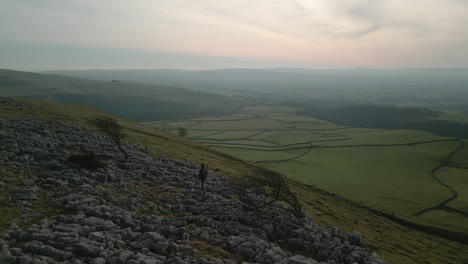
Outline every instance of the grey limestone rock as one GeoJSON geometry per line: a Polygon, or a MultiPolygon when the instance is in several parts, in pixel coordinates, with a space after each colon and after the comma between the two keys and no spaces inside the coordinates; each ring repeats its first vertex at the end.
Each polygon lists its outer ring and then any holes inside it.
{"type": "Polygon", "coordinates": [[[12,255],[8,247],[4,242],[0,241],[0,263],[11,264],[16,264],[17,258],[16,256],[12,255]]]}
{"type": "Polygon", "coordinates": [[[47,256],[52,258],[58,261],[62,261],[66,259],[70,259],[71,258],[71,254],[65,251],[59,250],[53,247],[44,244],[38,241],[33,241],[25,245],[25,252],[27,252],[39,255],[47,256]]]}
{"type": "Polygon", "coordinates": [[[154,252],[158,254],[165,255],[167,255],[167,251],[169,246],[169,243],[165,242],[158,242],[151,245],[150,244],[150,249],[154,252]]]}
{"type": "Polygon", "coordinates": [[[93,240],[99,242],[105,242],[106,239],[103,232],[92,232],[88,235],[88,239],[93,240]]]}
{"type": "Polygon", "coordinates": [[[33,200],[37,200],[38,198],[37,196],[32,189],[24,189],[20,188],[15,191],[15,193],[14,197],[15,201],[33,200]]]}
{"type": "MultiPolygon", "coordinates": [[[[328,229],[321,228],[310,218],[299,219],[292,216],[288,206],[276,202],[259,211],[248,211],[245,204],[232,198],[226,178],[212,171],[206,181],[207,192],[199,193],[199,183],[195,176],[200,165],[184,161],[177,161],[163,155],[150,156],[145,148],[125,142],[124,146],[130,157],[125,163],[119,162],[121,154],[111,140],[96,133],[55,121],[44,121],[23,118],[0,120],[0,161],[5,167],[28,172],[29,178],[11,194],[16,205],[32,205],[38,194],[47,194],[51,209],[70,213],[39,221],[43,216],[34,214],[25,207],[24,212],[5,233],[5,237],[15,243],[15,248],[8,248],[8,241],[1,242],[0,263],[55,263],[72,264],[91,263],[95,264],[108,263],[148,264],[171,263],[175,264],[192,263],[227,264],[239,263],[237,257],[243,257],[251,263],[268,264],[297,264],[322,263],[379,264],[386,263],[366,247],[362,235],[357,232],[345,234],[335,227],[328,229]],[[107,167],[92,171],[71,164],[66,160],[71,154],[79,151],[93,153],[106,161],[107,167]],[[204,258],[194,243],[198,243],[209,249],[233,255],[234,259],[204,258]],[[314,260],[300,256],[292,257],[290,252],[280,247],[283,242],[318,257],[314,260]],[[29,223],[38,220],[27,229],[22,229],[23,223],[29,223]]],[[[2,178],[3,187],[16,179],[2,178]]],[[[7,103],[17,104],[8,98],[7,103]]]]}
{"type": "Polygon", "coordinates": [[[21,256],[23,253],[22,249],[20,248],[10,248],[11,255],[16,256],[21,256]]]}
{"type": "Polygon", "coordinates": [[[364,246],[364,240],[362,236],[359,232],[355,231],[353,233],[348,236],[350,244],[357,246],[364,246]]]}
{"type": "Polygon", "coordinates": [[[98,257],[94,259],[89,263],[92,264],[106,264],[106,259],[101,257],[98,257]]]}
{"type": "Polygon", "coordinates": [[[72,249],[73,253],[76,255],[86,257],[98,257],[98,256],[100,252],[100,248],[97,247],[88,243],[85,243],[81,242],[76,244],[75,244],[72,249]]]}
{"type": "Polygon", "coordinates": [[[289,258],[288,263],[289,264],[317,264],[319,263],[314,260],[301,255],[296,255],[294,256],[289,258]]]}
{"type": "Polygon", "coordinates": [[[109,263],[114,264],[125,264],[131,259],[135,256],[134,252],[127,250],[123,250],[119,252],[112,257],[111,258],[109,263]]]}

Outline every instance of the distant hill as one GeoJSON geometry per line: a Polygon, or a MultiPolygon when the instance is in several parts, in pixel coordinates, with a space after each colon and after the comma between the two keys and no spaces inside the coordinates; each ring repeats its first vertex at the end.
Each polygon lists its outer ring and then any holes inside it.
{"type": "Polygon", "coordinates": [[[165,119],[173,119],[230,113],[239,107],[246,105],[249,101],[244,98],[239,99],[195,91],[172,87],[132,83],[119,81],[118,75],[108,81],[87,80],[55,74],[44,74],[7,70],[0,70],[0,95],[39,99],[45,99],[53,101],[84,104],[97,107],[114,114],[140,121],[149,121],[165,119]]]}
{"type": "Polygon", "coordinates": [[[370,102],[390,104],[429,106],[441,109],[456,109],[468,112],[468,69],[331,69],[323,70],[279,68],[271,69],[226,69],[190,71],[165,69],[123,70],[84,70],[52,71],[48,72],[83,78],[99,80],[110,80],[114,79],[151,84],[170,85],[202,91],[208,91],[226,95],[247,95],[274,100],[288,100],[301,101],[308,98],[320,98],[346,100],[352,102],[370,102]]]}

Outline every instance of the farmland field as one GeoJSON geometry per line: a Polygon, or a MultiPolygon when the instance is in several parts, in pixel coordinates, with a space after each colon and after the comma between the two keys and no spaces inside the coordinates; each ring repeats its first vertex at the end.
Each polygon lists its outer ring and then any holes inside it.
{"type": "Polygon", "coordinates": [[[309,185],[314,185],[324,190],[344,196],[374,208],[396,214],[404,218],[427,223],[452,230],[468,233],[468,154],[463,141],[455,138],[443,137],[426,132],[413,130],[390,130],[361,128],[338,125],[311,117],[297,116],[295,107],[248,107],[241,114],[202,119],[154,122],[144,124],[162,129],[166,127],[183,127],[187,130],[189,138],[217,150],[252,162],[256,162],[286,175],[290,178],[309,185]]]}

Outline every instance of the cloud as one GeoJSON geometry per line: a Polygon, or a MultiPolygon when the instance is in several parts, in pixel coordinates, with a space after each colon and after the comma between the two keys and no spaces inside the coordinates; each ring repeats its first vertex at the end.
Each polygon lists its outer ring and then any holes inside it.
{"type": "MultiPolygon", "coordinates": [[[[222,1],[216,0],[141,0],[137,1],[117,0],[82,0],[78,1],[46,0],[0,0],[4,2],[0,11],[0,40],[9,40],[56,44],[70,44],[116,48],[127,48],[163,52],[178,52],[211,55],[263,58],[349,65],[382,65],[392,62],[396,57],[411,58],[429,63],[430,57],[434,55],[434,63],[439,62],[444,58],[453,59],[452,52],[459,52],[468,43],[468,32],[464,29],[468,21],[468,0],[429,0],[413,2],[402,0],[251,0],[222,1]],[[446,51],[457,46],[458,51],[446,51]]],[[[461,56],[468,61],[468,53],[461,56]]]]}

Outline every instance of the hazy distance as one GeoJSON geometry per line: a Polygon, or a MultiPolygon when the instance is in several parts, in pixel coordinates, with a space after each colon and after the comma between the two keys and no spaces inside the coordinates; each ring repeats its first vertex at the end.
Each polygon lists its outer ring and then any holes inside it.
{"type": "Polygon", "coordinates": [[[402,0],[374,1],[362,0],[347,1],[341,0],[290,0],[226,1],[202,0],[187,1],[181,0],[148,0],[134,1],[114,0],[90,1],[27,0],[23,1],[0,0],[0,68],[24,70],[79,69],[127,69],[160,68],[203,69],[243,67],[254,68],[289,67],[312,68],[419,68],[468,67],[468,34],[464,26],[468,23],[468,2],[461,0],[429,0],[408,3],[402,0]]]}

